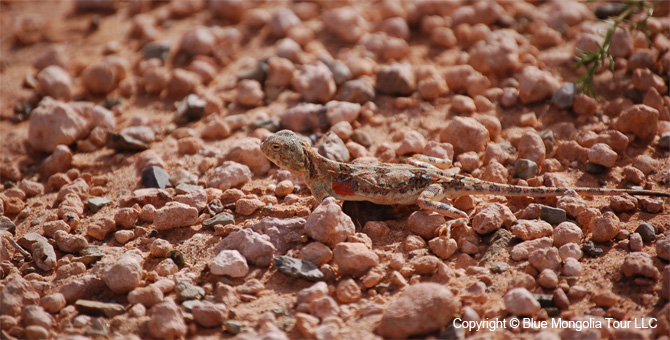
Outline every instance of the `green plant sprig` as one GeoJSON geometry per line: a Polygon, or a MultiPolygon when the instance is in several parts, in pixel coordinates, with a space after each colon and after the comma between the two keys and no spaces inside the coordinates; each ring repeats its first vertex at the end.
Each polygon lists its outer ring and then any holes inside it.
{"type": "MultiPolygon", "coordinates": [[[[614,57],[612,56],[610,46],[613,33],[623,24],[625,24],[632,29],[637,30],[643,33],[648,41],[651,41],[649,37],[651,31],[647,24],[648,18],[652,16],[655,9],[661,2],[659,1],[653,4],[649,4],[643,0],[627,0],[625,8],[622,13],[610,20],[599,20],[603,22],[609,22],[610,26],[605,35],[603,42],[596,51],[590,52],[578,49],[577,56],[576,68],[584,65],[588,67],[586,73],[579,77],[575,82],[582,93],[595,98],[596,94],[594,87],[594,79],[599,66],[604,64],[606,59],[609,61],[609,67],[612,72],[614,71],[614,57]],[[637,11],[646,10],[645,16],[641,19],[635,22],[630,22],[626,20],[637,11]]],[[[598,0],[590,0],[586,2],[594,2],[598,0]]]]}

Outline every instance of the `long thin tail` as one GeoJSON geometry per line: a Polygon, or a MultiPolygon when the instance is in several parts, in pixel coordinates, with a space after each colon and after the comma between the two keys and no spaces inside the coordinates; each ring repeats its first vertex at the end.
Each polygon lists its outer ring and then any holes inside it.
{"type": "Polygon", "coordinates": [[[670,197],[670,192],[666,191],[641,190],[621,189],[598,188],[578,187],[540,187],[520,186],[484,181],[466,177],[462,177],[461,180],[467,178],[467,181],[472,181],[467,185],[459,186],[460,191],[464,193],[470,192],[477,193],[493,194],[507,196],[528,196],[537,197],[560,196],[571,190],[579,194],[598,195],[617,195],[626,193],[630,195],[636,195],[660,197],[670,197]]]}

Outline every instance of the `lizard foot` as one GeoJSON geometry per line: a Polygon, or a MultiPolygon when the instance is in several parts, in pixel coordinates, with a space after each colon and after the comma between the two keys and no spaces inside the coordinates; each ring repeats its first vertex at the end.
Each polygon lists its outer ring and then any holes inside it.
{"type": "Polygon", "coordinates": [[[451,220],[447,222],[447,223],[436,229],[436,232],[437,236],[446,236],[447,238],[451,238],[451,233],[452,227],[463,227],[469,229],[470,229],[468,225],[467,224],[467,219],[463,218],[456,218],[458,219],[451,220]]]}

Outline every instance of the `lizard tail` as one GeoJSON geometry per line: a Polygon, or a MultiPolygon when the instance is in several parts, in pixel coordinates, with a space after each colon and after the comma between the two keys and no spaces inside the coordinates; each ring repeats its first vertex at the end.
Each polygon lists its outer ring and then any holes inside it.
{"type": "MultiPolygon", "coordinates": [[[[477,181],[473,186],[472,192],[502,195],[505,196],[526,196],[537,197],[560,196],[571,190],[579,194],[598,195],[614,195],[623,194],[659,197],[670,197],[670,192],[661,191],[645,190],[616,189],[602,188],[574,187],[541,187],[519,186],[489,182],[477,181]]],[[[463,191],[470,191],[465,188],[463,191]]]]}

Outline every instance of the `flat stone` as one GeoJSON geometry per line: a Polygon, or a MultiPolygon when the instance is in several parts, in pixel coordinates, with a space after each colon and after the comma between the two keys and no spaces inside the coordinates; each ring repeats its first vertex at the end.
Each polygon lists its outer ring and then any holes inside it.
{"type": "Polygon", "coordinates": [[[314,263],[307,261],[286,256],[275,256],[274,266],[281,272],[291,277],[303,279],[311,281],[318,281],[323,279],[323,274],[314,263]]]}
{"type": "Polygon", "coordinates": [[[204,188],[203,186],[181,183],[175,187],[175,190],[178,195],[181,194],[186,194],[203,190],[204,188]]]}
{"type": "Polygon", "coordinates": [[[94,316],[103,316],[109,318],[125,313],[125,309],[123,305],[115,303],[108,303],[96,301],[78,299],[80,300],[75,301],[75,307],[78,312],[84,314],[94,316]]]}
{"type": "Polygon", "coordinates": [[[104,197],[94,197],[84,201],[84,202],[89,210],[94,213],[98,211],[104,207],[106,205],[112,202],[111,200],[104,197]]]}
{"type": "Polygon", "coordinates": [[[231,214],[226,212],[222,212],[202,222],[204,228],[212,228],[216,225],[220,225],[224,226],[226,225],[235,223],[234,216],[231,214]]]}
{"type": "Polygon", "coordinates": [[[150,166],[142,171],[141,179],[141,183],[143,187],[148,188],[157,188],[164,189],[170,185],[169,174],[165,170],[160,167],[156,166],[150,166]]]}
{"type": "Polygon", "coordinates": [[[185,281],[181,281],[175,285],[174,289],[176,293],[178,302],[179,301],[194,300],[198,300],[202,299],[205,295],[204,289],[200,287],[185,281]]]}
{"type": "Polygon", "coordinates": [[[566,211],[562,209],[542,205],[540,213],[540,218],[550,224],[555,225],[559,224],[567,220],[566,211]]]}
{"type": "Polygon", "coordinates": [[[648,223],[641,223],[635,230],[636,233],[639,233],[642,238],[643,242],[650,242],[654,240],[655,240],[656,236],[655,228],[652,224],[648,223]]]}
{"type": "Polygon", "coordinates": [[[108,131],[106,139],[106,146],[117,151],[122,152],[134,152],[143,151],[149,148],[149,145],[143,141],[142,141],[123,132],[117,133],[112,131],[108,131]]]}

